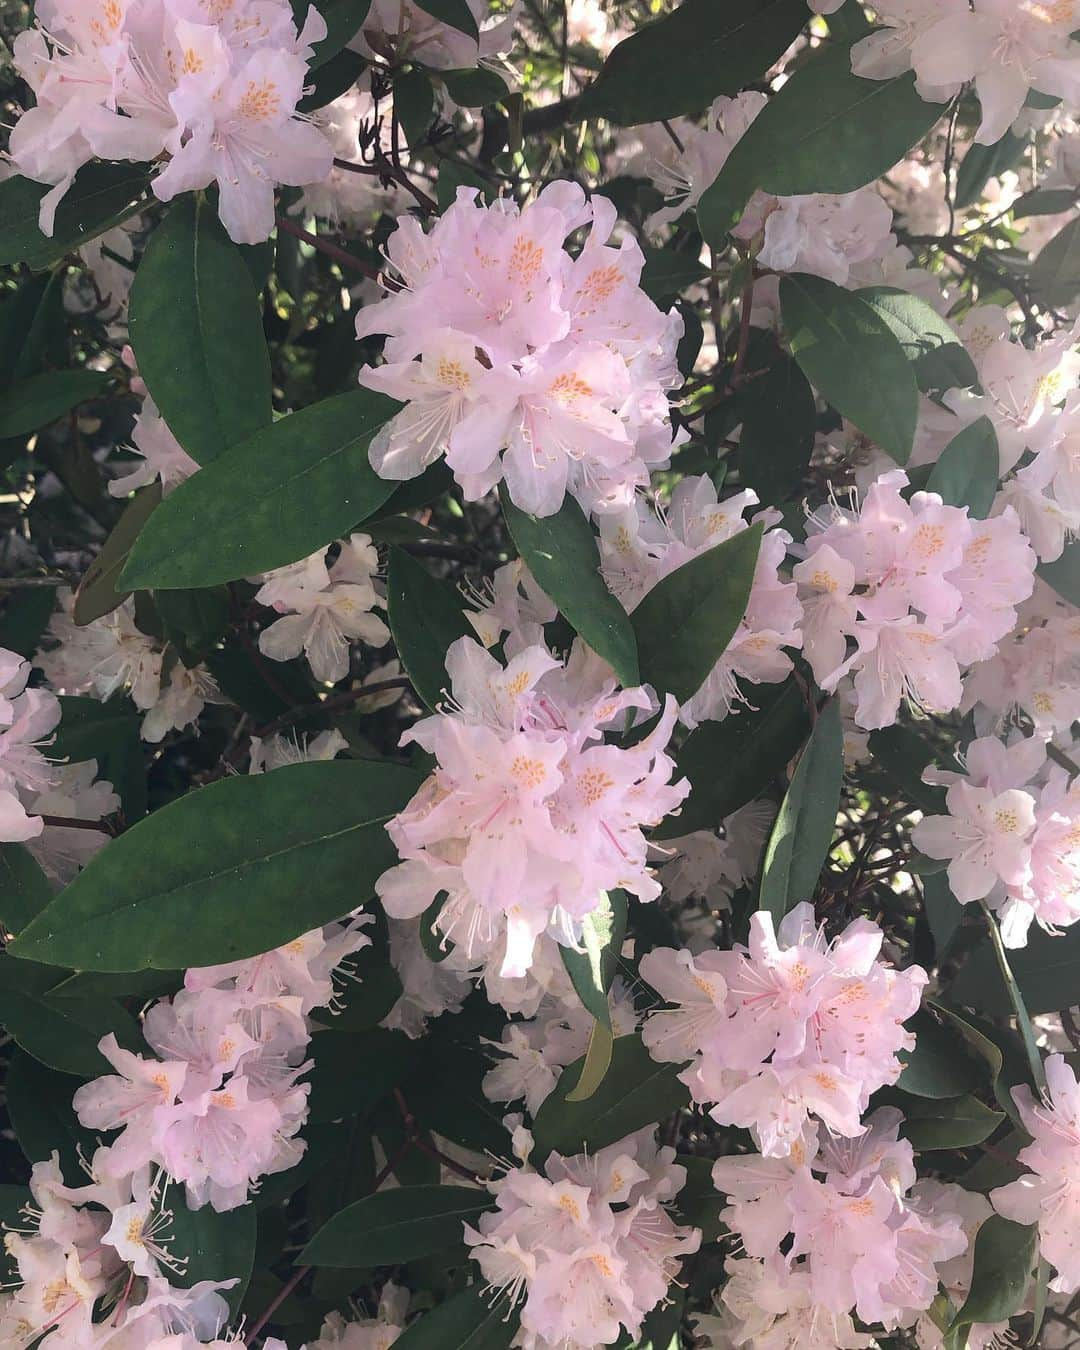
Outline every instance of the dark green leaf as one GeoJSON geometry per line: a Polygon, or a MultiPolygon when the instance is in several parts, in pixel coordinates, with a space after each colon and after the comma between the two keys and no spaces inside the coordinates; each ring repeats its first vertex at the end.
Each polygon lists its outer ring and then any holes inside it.
{"type": "Polygon", "coordinates": [[[79,1157],[91,1158],[97,1146],[97,1137],[80,1126],[72,1108],[72,1096],[76,1086],[69,1075],[49,1069],[21,1050],[16,1049],[11,1052],[5,1083],[7,1106],[13,1128],[20,1147],[30,1162],[46,1161],[54,1150],[59,1152],[61,1166],[68,1184],[77,1185],[83,1176],[79,1157]]]}
{"type": "Polygon", "coordinates": [[[0,1023],[20,1047],[49,1068],[83,1078],[93,1078],[109,1071],[109,1065],[97,1049],[98,1041],[111,1032],[129,1049],[138,1046],[140,1039],[134,1020],[119,1003],[103,999],[71,998],[52,1001],[47,997],[50,987],[58,981],[57,970],[6,957],[0,957],[0,1023]]]}
{"type": "MultiPolygon", "coordinates": [[[[309,64],[309,72],[315,72],[325,67],[357,33],[366,19],[370,10],[371,0],[318,0],[315,6],[326,22],[327,36],[314,45],[314,54],[309,64]]],[[[308,7],[307,0],[300,0],[297,16],[298,26],[302,26],[308,7]]]]}
{"type": "Polygon", "coordinates": [[[605,62],[597,79],[583,92],[575,115],[580,118],[603,117],[622,126],[653,122],[703,110],[719,95],[733,95],[759,77],[780,57],[807,22],[807,10],[794,0],[686,0],[672,13],[643,28],[617,45],[605,62]]]}
{"type": "Polygon", "coordinates": [[[120,797],[123,811],[128,823],[137,822],[146,812],[146,776],[143,746],[140,735],[140,716],[127,699],[115,698],[105,703],[89,697],[63,696],[60,700],[63,717],[50,750],[51,758],[77,763],[93,759],[97,761],[97,776],[111,781],[120,797]]]}
{"type": "Polygon", "coordinates": [[[318,402],[264,429],[180,485],[161,505],[133,549],[120,581],[133,589],[209,586],[265,572],[305,557],[343,535],[377,509],[391,494],[396,484],[378,477],[368,463],[368,447],[373,434],[397,411],[397,403],[364,389],[318,402]]]}
{"type": "Polygon", "coordinates": [[[491,1065],[475,1051],[475,1043],[447,1045],[429,1035],[425,1044],[425,1054],[419,1070],[409,1083],[408,1098],[410,1109],[422,1126],[464,1147],[499,1157],[509,1157],[511,1149],[510,1137],[502,1121],[507,1109],[500,1103],[492,1103],[483,1095],[482,1080],[491,1065]]]}
{"type": "Polygon", "coordinates": [[[233,1287],[222,1291],[234,1316],[239,1309],[252,1272],[257,1234],[255,1206],[249,1204],[224,1212],[218,1212],[209,1205],[197,1210],[190,1210],[185,1203],[181,1185],[174,1183],[167,1195],[167,1204],[172,1213],[171,1225],[164,1232],[170,1255],[187,1263],[181,1270],[170,1272],[170,1282],[184,1288],[189,1288],[202,1281],[238,1281],[233,1287]]]}
{"type": "Polygon", "coordinates": [[[1052,562],[1039,564],[1037,568],[1038,575],[1059,595],[1071,604],[1080,606],[1080,540],[1068,541],[1060,558],[1052,562]]]}
{"type": "Polygon", "coordinates": [[[669,303],[683,291],[700,281],[707,275],[707,270],[693,252],[685,251],[670,246],[662,249],[646,251],[645,261],[640,280],[641,288],[658,304],[669,303]]]}
{"type": "Polygon", "coordinates": [[[1077,203],[1077,189],[1069,187],[1037,189],[1024,194],[1013,204],[1012,213],[1014,220],[1044,215],[1055,215],[1071,209],[1077,203]]]}
{"type": "Polygon", "coordinates": [[[968,388],[978,384],[978,374],[971,357],[952,328],[927,301],[908,292],[885,286],[860,287],[856,294],[874,310],[897,339],[914,368],[919,387],[925,392],[955,387],[968,388]]]}
{"type": "Polygon", "coordinates": [[[833,837],[843,778],[843,735],[838,701],[833,700],[821,711],[784,799],[765,850],[758,908],[769,911],[776,924],[799,902],[811,900],[833,837]]]}
{"type": "Polygon", "coordinates": [[[902,798],[930,814],[945,812],[945,789],[922,782],[923,771],[936,760],[935,751],[918,731],[910,726],[899,724],[872,733],[869,743],[872,759],[904,793],[902,798]]]}
{"type": "Polygon", "coordinates": [[[375,881],[396,859],[384,826],[419,786],[419,776],[403,767],[383,762],[336,761],[289,765],[266,774],[222,780],[170,803],[113,841],[20,935],[10,950],[23,957],[90,970],[110,971],[203,966],[259,954],[333,919],[371,897],[375,881]]]}
{"type": "Polygon", "coordinates": [[[964,1148],[980,1143],[987,1139],[1005,1118],[1004,1113],[989,1108],[972,1095],[962,1095],[957,1097],[933,1099],[906,1096],[900,1104],[905,1116],[902,1133],[918,1151],[964,1148]]]}
{"type": "Polygon", "coordinates": [[[719,722],[705,722],[689,736],[676,756],[676,777],[686,776],[693,788],[678,814],[670,816],[652,833],[653,839],[673,839],[701,829],[715,829],[725,817],[762,794],[773,779],[779,776],[807,739],[811,725],[804,695],[793,680],[777,687],[761,686],[755,692],[755,708],[741,710],[719,722]]]}
{"type": "Polygon", "coordinates": [[[1030,277],[1032,295],[1042,306],[1058,309],[1068,307],[1080,292],[1080,216],[1069,222],[1045,245],[1032,266],[1030,277]]]}
{"type": "Polygon", "coordinates": [[[900,1053],[905,1065],[896,1085],[900,1090],[918,1097],[944,1100],[971,1091],[985,1084],[987,1072],[969,1055],[965,1041],[952,1026],[944,1025],[925,1010],[919,1010],[907,1025],[916,1034],[916,1045],[913,1051],[900,1053]]]}
{"type": "Polygon", "coordinates": [[[916,91],[911,73],[885,80],[862,79],[852,74],[850,47],[839,42],[819,49],[772,98],[734,148],[715,181],[698,204],[698,220],[705,239],[716,247],[724,247],[729,229],[738,221],[755,188],[780,196],[814,193],[847,193],[876,180],[926,134],[941,115],[941,106],[925,102],[916,91]]]}
{"type": "Polygon", "coordinates": [[[413,67],[395,75],[393,85],[394,107],[408,145],[414,149],[420,144],[431,127],[435,113],[435,92],[431,80],[425,71],[418,67],[413,67]]]}
{"type": "Polygon", "coordinates": [[[339,1211],[309,1242],[298,1262],[318,1266],[361,1268],[403,1263],[458,1247],[462,1241],[462,1224],[474,1225],[480,1214],[491,1208],[492,1200],[485,1190],[458,1186],[419,1185],[377,1192],[339,1211]]]}
{"type": "Polygon", "coordinates": [[[564,945],[559,948],[563,962],[581,1002],[594,1019],[606,1026],[610,1026],[608,992],[615,974],[626,928],[627,904],[625,895],[619,890],[603,895],[599,906],[583,920],[582,950],[578,951],[564,945]]]}
{"type": "Polygon", "coordinates": [[[0,388],[7,389],[15,382],[40,372],[46,363],[62,367],[67,361],[66,331],[68,320],[63,307],[63,272],[59,271],[50,274],[27,277],[14,292],[7,293],[0,307],[0,388]]]}
{"type": "Polygon", "coordinates": [[[1026,138],[1021,139],[1007,131],[1003,137],[991,145],[971,144],[960,164],[957,175],[955,199],[957,207],[962,209],[972,205],[980,198],[989,179],[1015,167],[1023,156],[1028,143],[1026,138]]]}
{"type": "Polygon", "coordinates": [[[82,577],[75,595],[73,617],[76,624],[86,625],[116,609],[131,592],[120,587],[119,578],[131,550],[143,527],[162,499],[162,489],[159,481],[145,487],[133,496],[96,557],[82,577]]]}
{"type": "Polygon", "coordinates": [[[739,463],[742,483],[757,492],[761,501],[777,504],[796,493],[803,482],[815,440],[816,412],[813,392],[796,362],[787,356],[779,355],[765,373],[748,381],[737,395],[738,409],[743,421],[739,442],[739,463]]]}
{"type": "Polygon", "coordinates": [[[564,1068],[555,1089],[538,1110],[532,1126],[535,1140],[534,1160],[541,1165],[553,1149],[564,1155],[595,1151],[621,1139],[636,1130],[659,1121],[687,1104],[690,1096],[678,1077],[683,1065],[658,1063],[653,1060],[637,1035],[626,1035],[615,1040],[610,1068],[595,1094],[586,1100],[572,1104],[565,1099],[580,1081],[584,1058],[564,1068]]]}
{"type": "Polygon", "coordinates": [[[723,655],[746,611],[763,531],[759,523],[696,556],[663,578],[640,602],[630,617],[637,640],[641,681],[684,702],[696,694],[723,655]]]}
{"type": "Polygon", "coordinates": [[[53,895],[52,888],[37,862],[21,844],[3,842],[0,846],[0,923],[12,934],[18,933],[49,903],[53,895]]]}
{"type": "Polygon", "coordinates": [[[0,266],[22,262],[37,270],[45,269],[130,216],[145,202],[149,188],[149,173],[145,166],[94,162],[80,169],[71,188],[57,208],[52,237],[44,237],[38,225],[40,201],[52,188],[17,175],[0,182],[0,266]]]}
{"type": "Polygon", "coordinates": [[[415,1067],[420,1049],[401,1032],[375,1028],[361,1033],[332,1030],[318,1032],[312,1039],[309,1052],[315,1063],[311,1076],[310,1119],[313,1123],[323,1123],[367,1113],[397,1087],[415,1067]]]}
{"type": "Polygon", "coordinates": [[[111,377],[104,373],[84,368],[76,368],[38,374],[17,382],[0,395],[0,438],[23,436],[46,426],[85,401],[100,396],[109,385],[111,377]]]}
{"type": "MultiPolygon", "coordinates": [[[[297,111],[306,115],[324,107],[352,88],[366,67],[366,61],[360,54],[349,49],[342,49],[332,56],[320,67],[310,72],[312,77],[306,87],[310,91],[298,102],[297,111]]],[[[279,243],[289,237],[279,231],[279,243]]],[[[294,238],[289,246],[299,243],[294,238]]]]}
{"type": "Polygon", "coordinates": [[[489,1293],[478,1287],[472,1287],[459,1293],[413,1322],[394,1343],[396,1350],[468,1350],[506,1350],[514,1341],[518,1328],[517,1314],[508,1315],[506,1298],[493,1299],[489,1293]]]}
{"type": "Polygon", "coordinates": [[[871,31],[871,25],[859,0],[847,0],[835,12],[828,15],[826,19],[830,35],[838,40],[850,43],[863,37],[871,31]]]}
{"type": "Polygon", "coordinates": [[[0,647],[13,651],[28,659],[32,658],[41,646],[41,639],[54,610],[57,588],[50,585],[21,588],[9,591],[3,611],[0,615],[0,647]]]}
{"type": "Polygon", "coordinates": [[[819,393],[898,463],[905,464],[910,456],[918,414],[918,390],[912,369],[898,340],[878,312],[857,295],[822,278],[803,274],[792,274],[780,279],[780,296],[783,321],[795,359],[819,393]]]}
{"type": "Polygon", "coordinates": [[[476,637],[475,631],[467,620],[460,595],[451,583],[433,577],[422,565],[401,549],[391,547],[387,576],[387,603],[389,624],[400,659],[417,692],[429,708],[435,710],[450,685],[445,666],[445,657],[450,646],[461,637],[476,637]]]}
{"type": "Polygon", "coordinates": [[[997,492],[999,476],[999,453],[997,437],[993,424],[987,416],[981,416],[952,438],[933,467],[927,482],[927,490],[938,493],[947,505],[967,506],[971,517],[975,519],[986,519],[997,492]]]}
{"type": "Polygon", "coordinates": [[[161,591],[154,596],[154,602],[162,623],[165,637],[179,650],[189,665],[206,656],[224,635],[229,625],[230,609],[228,591],[223,587],[201,589],[161,591]]]}
{"type": "Polygon", "coordinates": [[[982,908],[1001,977],[1023,1042],[1031,1073],[1032,1080],[1040,1091],[1045,1091],[1046,1084],[1044,1067],[1027,1005],[1011,966],[1010,958],[1006,951],[998,923],[988,904],[982,900],[982,908]]]}
{"type": "Polygon", "coordinates": [[[1021,1309],[1037,1251],[1037,1226],[1022,1226],[993,1213],[979,1228],[974,1244],[974,1267],[968,1295],[954,1322],[956,1326],[1004,1322],[1021,1309]]]}
{"type": "Polygon", "coordinates": [[[544,518],[529,515],[513,505],[503,483],[500,487],[500,500],[509,531],[517,550],[540,587],[557,605],[562,615],[587,644],[612,665],[620,682],[627,687],[639,684],[639,667],[633,627],[621,605],[609,591],[599,572],[600,559],[592,528],[575,500],[568,495],[558,513],[544,518]]]}
{"type": "Polygon", "coordinates": [[[499,102],[509,93],[506,81],[497,71],[483,67],[437,71],[438,78],[442,80],[453,102],[460,107],[475,108],[499,102]]]}
{"type": "Polygon", "coordinates": [[[149,241],[132,285],[129,306],[129,331],[140,374],[166,423],[183,447],[203,465],[271,423],[271,363],[262,330],[261,312],[253,281],[237,246],[230,240],[207,198],[187,193],[178,199],[149,241]]]}
{"type": "Polygon", "coordinates": [[[479,32],[476,19],[466,0],[414,0],[418,7],[435,18],[479,42],[479,32]]]}

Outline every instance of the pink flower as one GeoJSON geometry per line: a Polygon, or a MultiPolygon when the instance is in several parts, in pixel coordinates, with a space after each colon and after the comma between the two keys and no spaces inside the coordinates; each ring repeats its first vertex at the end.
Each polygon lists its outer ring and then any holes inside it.
{"type": "Polygon", "coordinates": [[[948,877],[953,894],[963,903],[987,897],[999,882],[1011,887],[1023,886],[1031,874],[1030,837],[1035,824],[1034,799],[1026,792],[1014,788],[994,795],[990,788],[973,787],[963,781],[949,788],[946,799],[949,815],[926,817],[915,826],[912,836],[914,844],[930,857],[949,860],[948,877]]]}

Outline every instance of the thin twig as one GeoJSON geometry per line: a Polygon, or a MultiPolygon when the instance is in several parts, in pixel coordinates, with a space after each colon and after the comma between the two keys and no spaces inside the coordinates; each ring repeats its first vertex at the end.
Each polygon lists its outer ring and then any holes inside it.
{"type": "Polygon", "coordinates": [[[379,270],[341,247],[307,230],[280,214],[276,218],[277,228],[308,244],[345,267],[351,268],[376,281],[380,280],[379,270]]]}

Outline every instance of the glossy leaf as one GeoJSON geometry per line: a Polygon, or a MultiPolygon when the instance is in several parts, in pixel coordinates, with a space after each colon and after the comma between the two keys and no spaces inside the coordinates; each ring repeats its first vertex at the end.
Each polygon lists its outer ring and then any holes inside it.
{"type": "Polygon", "coordinates": [[[758,906],[770,913],[776,924],[798,903],[811,900],[833,838],[843,778],[843,739],[839,703],[834,699],[821,711],[783,801],[765,850],[758,906]]]}
{"type": "Polygon", "coordinates": [[[139,371],[168,427],[191,456],[205,465],[271,422],[271,371],[256,291],[240,251],[224,231],[213,205],[205,197],[185,193],[172,205],[163,223],[152,234],[132,285],[129,306],[129,332],[139,371]]]}
{"type": "Polygon", "coordinates": [[[473,1286],[455,1295],[411,1323],[394,1342],[396,1350],[479,1350],[507,1350],[515,1339],[518,1329],[518,1317],[508,1309],[506,1298],[492,1298],[491,1294],[478,1286],[473,1286]]]}
{"type": "Polygon", "coordinates": [[[119,795],[126,822],[132,824],[145,814],[147,801],[145,756],[140,735],[141,716],[127,699],[116,697],[104,703],[90,697],[61,696],[62,718],[50,750],[52,758],[77,763],[92,759],[97,761],[97,776],[111,782],[119,795]]]}
{"type": "Polygon", "coordinates": [[[935,1099],[906,1097],[902,1107],[905,1118],[902,1133],[917,1151],[944,1150],[969,1147],[985,1141],[1005,1118],[1005,1113],[989,1108],[970,1094],[955,1097],[935,1099]]]}
{"type": "Polygon", "coordinates": [[[84,368],[44,372],[14,384],[0,395],[0,438],[15,437],[28,434],[45,427],[87,400],[100,396],[111,382],[111,377],[104,373],[84,368]]]}
{"type": "Polygon", "coordinates": [[[575,113],[578,118],[603,117],[621,126],[655,121],[704,110],[719,95],[733,95],[754,80],[781,56],[807,22],[807,11],[797,0],[686,0],[671,13],[625,38],[609,55],[596,80],[582,94],[575,113]]]}
{"type": "Polygon", "coordinates": [[[177,487],[161,505],[133,548],[120,581],[131,589],[209,586],[267,571],[301,559],[347,533],[388,499],[396,484],[378,477],[367,462],[371,437],[398,409],[394,402],[370,391],[359,390],[317,403],[264,429],[177,487]]]}
{"type": "Polygon", "coordinates": [[[1030,277],[1032,295],[1044,306],[1056,309],[1066,308],[1080,293],[1080,218],[1073,218],[1043,247],[1032,267],[1030,277]]]}
{"type": "Polygon", "coordinates": [[[461,596],[452,584],[434,577],[423,565],[399,548],[391,548],[387,576],[387,608],[390,628],[399,657],[417,692],[431,711],[443,700],[450,681],[444,664],[449,646],[462,637],[476,637],[475,631],[467,620],[461,596]]]}
{"type": "Polygon", "coordinates": [[[918,390],[912,369],[897,338],[875,309],[855,294],[820,277],[793,273],[780,280],[781,312],[794,357],[816,390],[870,439],[903,465],[910,457],[918,414],[918,390]]]}
{"type": "Polygon", "coordinates": [[[742,429],[739,439],[739,461],[742,483],[757,492],[761,501],[778,504],[798,492],[807,471],[816,433],[816,410],[813,392],[796,361],[779,354],[765,373],[748,381],[738,394],[738,406],[742,419],[742,429]]]}
{"type": "Polygon", "coordinates": [[[11,1052],[5,1080],[6,1103],[12,1127],[22,1151],[31,1163],[47,1160],[55,1149],[59,1154],[62,1170],[69,1185],[78,1185],[83,1177],[79,1156],[90,1158],[98,1145],[98,1137],[81,1127],[72,1108],[73,1082],[71,1076],[48,1068],[17,1047],[11,1052]]]}
{"type": "Polygon", "coordinates": [[[10,951],[25,958],[89,970],[112,971],[203,966],[258,954],[332,920],[371,896],[375,881],[396,859],[384,826],[420,785],[419,775],[390,763],[340,761],[289,765],[261,775],[225,779],[172,802],[113,841],[17,938],[10,951]]]}
{"type": "Polygon", "coordinates": [[[476,19],[466,0],[414,0],[418,7],[433,17],[475,40],[479,41],[479,32],[476,19]]]}
{"type": "Polygon", "coordinates": [[[932,468],[926,490],[938,493],[947,505],[967,506],[972,519],[984,519],[988,516],[998,489],[999,471],[999,454],[997,437],[993,424],[987,416],[981,416],[951,439],[932,468]]]}
{"type": "Polygon", "coordinates": [[[638,657],[633,627],[623,608],[608,589],[599,572],[599,554],[592,528],[575,500],[568,495],[558,513],[548,517],[536,517],[517,509],[502,484],[499,497],[510,534],[520,555],[541,588],[555,602],[565,619],[597,653],[611,664],[624,687],[639,684],[638,657]]]}
{"type": "Polygon", "coordinates": [[[682,703],[697,693],[723,655],[746,611],[762,536],[761,524],[749,527],[684,564],[666,576],[643,597],[631,617],[637,640],[641,681],[652,685],[661,694],[671,693],[682,703]]]}
{"type": "Polygon", "coordinates": [[[1061,556],[1052,562],[1042,563],[1037,566],[1038,574],[1057,594],[1074,605],[1080,605],[1080,539],[1067,542],[1061,556]]]}
{"type": "Polygon", "coordinates": [[[13,176],[0,183],[0,266],[23,262],[35,270],[47,268],[130,216],[145,203],[149,190],[149,172],[145,167],[127,163],[120,164],[93,162],[83,166],[56,211],[53,234],[49,237],[43,235],[39,226],[40,201],[52,188],[20,176],[13,176]]]}
{"type": "Polygon", "coordinates": [[[982,1223],[975,1238],[973,1274],[967,1298],[957,1315],[954,1325],[963,1326],[979,1323],[1003,1323],[1021,1309],[1036,1257],[1038,1227],[1019,1225],[994,1213],[982,1223]]]}
{"type": "Polygon", "coordinates": [[[17,934],[52,900],[53,890],[41,868],[26,848],[16,843],[0,843],[0,922],[11,934],[17,934]]]}
{"type": "Polygon", "coordinates": [[[492,1206],[491,1196],[483,1189],[458,1186],[418,1185],[377,1192],[339,1211],[310,1241],[299,1257],[299,1263],[317,1266],[361,1268],[402,1263],[446,1251],[462,1244],[462,1224],[475,1225],[478,1216],[492,1206]]]}
{"type": "Polygon", "coordinates": [[[954,387],[968,388],[978,384],[978,374],[974,362],[952,327],[927,301],[906,291],[881,285],[858,289],[855,293],[875,311],[897,339],[914,369],[919,387],[924,391],[948,389],[954,387]]]}
{"type": "Polygon", "coordinates": [[[188,1209],[181,1188],[176,1182],[168,1195],[168,1207],[172,1213],[171,1224],[165,1232],[170,1254],[186,1263],[182,1269],[170,1273],[170,1282],[182,1288],[190,1288],[199,1282],[235,1280],[235,1285],[221,1292],[235,1317],[240,1307],[253,1269],[257,1237],[256,1210],[252,1204],[219,1213],[208,1204],[197,1210],[188,1209]]]}
{"type": "Polygon", "coordinates": [[[99,552],[85,572],[75,593],[73,616],[76,625],[86,625],[116,609],[131,592],[120,586],[119,578],[135,541],[163,496],[159,481],[144,487],[133,496],[99,552]]]}

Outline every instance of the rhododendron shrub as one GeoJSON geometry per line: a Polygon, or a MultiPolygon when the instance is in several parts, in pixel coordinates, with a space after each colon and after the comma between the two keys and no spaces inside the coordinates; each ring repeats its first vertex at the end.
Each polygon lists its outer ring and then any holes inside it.
{"type": "Polygon", "coordinates": [[[1080,24],[1074,0],[43,0],[4,9],[0,189],[0,1346],[5,1350],[601,1350],[1062,1350],[1080,1341],[1080,24]]]}

